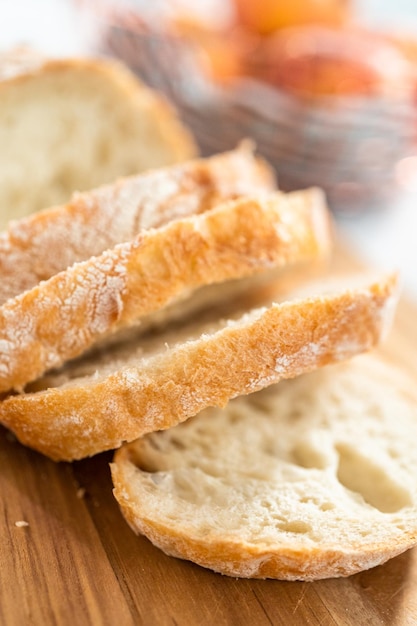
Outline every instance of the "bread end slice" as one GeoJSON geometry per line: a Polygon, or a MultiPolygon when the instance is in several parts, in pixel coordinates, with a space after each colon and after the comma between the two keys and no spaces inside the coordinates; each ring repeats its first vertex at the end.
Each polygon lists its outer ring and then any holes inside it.
{"type": "Polygon", "coordinates": [[[160,95],[145,86],[131,72],[116,61],[84,58],[64,59],[43,59],[22,51],[0,56],[0,111],[1,119],[0,130],[0,227],[5,228],[8,221],[68,200],[73,192],[88,189],[112,181],[119,176],[132,174],[151,168],[180,162],[193,157],[198,150],[191,134],[180,121],[173,107],[160,95]]]}

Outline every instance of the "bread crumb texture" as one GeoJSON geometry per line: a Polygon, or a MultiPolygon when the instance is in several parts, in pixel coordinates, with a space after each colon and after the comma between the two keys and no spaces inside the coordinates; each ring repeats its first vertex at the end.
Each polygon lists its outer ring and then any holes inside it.
{"type": "Polygon", "coordinates": [[[40,60],[32,65],[14,64],[13,71],[5,71],[6,66],[11,70],[10,57],[0,54],[1,121],[0,126],[0,227],[5,228],[9,219],[15,219],[68,200],[73,191],[89,189],[114,180],[118,177],[136,173],[150,168],[173,164],[194,157],[197,147],[188,130],[183,127],[174,110],[163,98],[144,86],[124,67],[108,60],[72,59],[40,60]]]}
{"type": "Polygon", "coordinates": [[[415,444],[417,436],[417,399],[410,395],[411,383],[389,366],[367,355],[280,383],[246,397],[232,400],[225,409],[207,409],[186,422],[166,431],[151,434],[121,448],[116,454],[112,469],[116,497],[128,522],[136,532],[142,533],[168,554],[190,560],[228,576],[310,580],[331,577],[346,576],[377,565],[412,546],[417,540],[417,456],[415,444]]]}

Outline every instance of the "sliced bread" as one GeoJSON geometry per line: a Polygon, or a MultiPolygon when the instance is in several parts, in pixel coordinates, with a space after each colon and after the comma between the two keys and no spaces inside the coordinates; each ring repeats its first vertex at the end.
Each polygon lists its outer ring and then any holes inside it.
{"type": "Polygon", "coordinates": [[[102,59],[43,59],[32,51],[21,49],[0,55],[0,229],[4,228],[9,220],[20,217],[52,205],[68,201],[74,191],[89,189],[112,181],[119,176],[133,174],[149,168],[173,164],[191,158],[197,151],[190,133],[184,128],[171,105],[136,79],[133,74],[116,62],[102,59]]]}
{"type": "Polygon", "coordinates": [[[198,287],[262,273],[273,268],[327,256],[330,249],[330,223],[327,209],[320,190],[314,190],[285,194],[278,192],[266,198],[234,200],[199,215],[173,221],[160,228],[143,231],[134,239],[106,251],[101,255],[76,264],[3,304],[0,308],[0,391],[19,389],[51,368],[61,366],[64,362],[81,354],[101,339],[121,329],[140,322],[141,318],[163,308],[177,300],[186,298],[198,287]]]}
{"type": "Polygon", "coordinates": [[[308,287],[292,293],[281,293],[281,281],[241,294],[238,303],[231,300],[208,309],[197,321],[184,320],[166,331],[139,337],[132,336],[119,345],[71,363],[39,380],[20,395],[11,395],[0,403],[0,421],[14,432],[21,442],[57,460],[77,459],[119,446],[146,433],[171,427],[210,406],[224,406],[231,398],[253,392],[286,378],[291,378],[330,363],[347,359],[374,346],[385,334],[391,323],[397,296],[396,276],[368,277],[361,275],[346,278],[344,288],[342,279],[318,284],[309,281],[308,287]]]}
{"type": "Polygon", "coordinates": [[[135,532],[143,534],[167,554],[188,560],[233,577],[308,580],[346,576],[378,565],[417,544],[417,396],[409,391],[416,386],[402,373],[368,355],[280,383],[250,396],[233,400],[223,409],[208,409],[174,428],[146,436],[117,450],[112,467],[115,496],[127,521],[135,532]]]}
{"type": "Polygon", "coordinates": [[[11,222],[7,231],[0,233],[0,304],[72,265],[136,237],[142,229],[158,227],[172,220],[197,214],[213,208],[222,201],[241,196],[273,191],[276,187],[276,181],[272,171],[265,162],[254,156],[252,144],[244,142],[235,150],[205,159],[198,159],[174,166],[150,171],[143,174],[122,179],[114,183],[80,194],[76,194],[68,204],[44,210],[25,218],[11,222]]]}

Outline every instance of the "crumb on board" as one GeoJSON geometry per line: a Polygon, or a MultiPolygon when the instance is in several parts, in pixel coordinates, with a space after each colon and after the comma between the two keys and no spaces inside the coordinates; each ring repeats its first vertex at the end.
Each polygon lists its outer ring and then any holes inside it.
{"type": "Polygon", "coordinates": [[[20,520],[15,522],[15,526],[19,528],[26,527],[30,526],[28,525],[30,524],[26,521],[24,520],[20,520]]]}
{"type": "Polygon", "coordinates": [[[76,494],[77,498],[81,499],[84,498],[84,497],[86,493],[86,489],[83,487],[79,487],[77,490],[76,494]]]}

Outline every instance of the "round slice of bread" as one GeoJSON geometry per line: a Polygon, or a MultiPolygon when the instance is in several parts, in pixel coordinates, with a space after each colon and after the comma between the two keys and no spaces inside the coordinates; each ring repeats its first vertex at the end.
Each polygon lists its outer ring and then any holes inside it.
{"type": "Polygon", "coordinates": [[[102,59],[45,59],[30,50],[21,49],[0,55],[0,228],[5,228],[8,221],[56,204],[68,201],[74,191],[85,190],[146,169],[168,165],[192,158],[198,152],[190,132],[181,123],[173,107],[160,95],[145,86],[126,68],[114,61],[102,59]]]}
{"type": "Polygon", "coordinates": [[[415,383],[391,366],[367,355],[280,383],[254,394],[233,400],[223,409],[208,409],[172,429],[148,435],[117,450],[112,467],[115,496],[127,521],[135,532],[143,534],[167,554],[184,559],[233,577],[309,580],[350,575],[380,564],[417,544],[417,397],[414,392],[415,383]]]}
{"type": "Polygon", "coordinates": [[[319,284],[311,282],[303,290],[284,294],[273,283],[267,288],[249,290],[240,296],[238,310],[233,311],[234,301],[216,305],[193,323],[187,320],[164,331],[139,337],[134,334],[119,345],[73,362],[39,380],[23,394],[9,396],[0,403],[0,422],[12,430],[21,442],[57,460],[74,460],[116,447],[149,432],[168,428],[211,406],[223,406],[232,398],[259,390],[283,379],[290,378],[370,349],[384,337],[391,323],[397,298],[397,279],[391,275],[371,278],[362,274],[319,284]]]}
{"type": "Polygon", "coordinates": [[[328,256],[331,240],[329,215],[321,191],[313,189],[309,191],[286,194],[279,192],[265,198],[256,199],[244,198],[234,200],[198,215],[170,222],[161,228],[142,231],[136,238],[69,268],[3,304],[0,308],[0,391],[21,388],[51,368],[61,366],[64,362],[81,354],[109,334],[138,323],[141,318],[165,307],[177,299],[189,297],[190,293],[199,287],[254,275],[275,268],[308,260],[312,261],[328,256]]]}
{"type": "Polygon", "coordinates": [[[172,166],[148,171],[144,173],[128,177],[87,192],[74,194],[69,203],[41,211],[10,223],[7,231],[0,233],[0,304],[58,273],[73,264],[101,254],[105,250],[132,239],[143,229],[159,227],[173,220],[201,213],[213,208],[224,201],[244,195],[254,195],[264,192],[272,192],[276,187],[275,178],[269,166],[255,155],[250,142],[243,142],[237,149],[205,159],[196,159],[172,166]]]}

